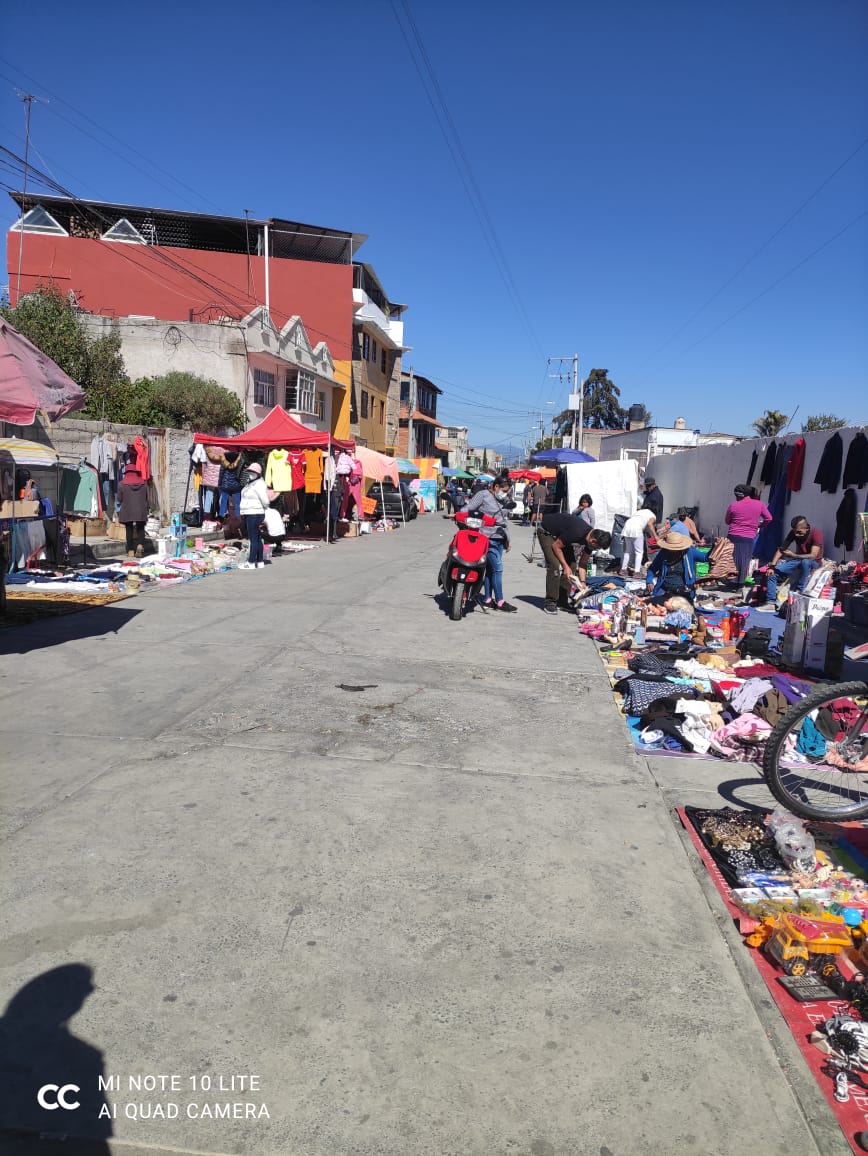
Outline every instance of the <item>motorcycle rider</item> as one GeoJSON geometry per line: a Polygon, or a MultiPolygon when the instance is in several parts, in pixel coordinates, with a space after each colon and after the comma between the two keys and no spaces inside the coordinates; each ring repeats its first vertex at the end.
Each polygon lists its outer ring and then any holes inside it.
{"type": "Polygon", "coordinates": [[[484,586],[483,606],[513,614],[518,608],[504,600],[502,587],[503,553],[511,548],[507,513],[499,495],[507,493],[508,481],[499,476],[488,486],[479,489],[471,498],[465,509],[469,516],[476,514],[487,514],[495,519],[495,526],[482,526],[482,532],[490,539],[484,586]]]}

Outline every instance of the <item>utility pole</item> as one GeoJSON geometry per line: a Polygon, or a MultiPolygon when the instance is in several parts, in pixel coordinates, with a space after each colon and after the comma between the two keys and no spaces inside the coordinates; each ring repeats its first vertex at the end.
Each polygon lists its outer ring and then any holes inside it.
{"type": "Polygon", "coordinates": [[[412,459],[415,455],[415,434],[413,416],[416,401],[415,394],[416,393],[413,367],[411,365],[408,370],[409,374],[409,396],[408,423],[408,443],[407,456],[412,459]]]}
{"type": "MultiPolygon", "coordinates": [[[[29,164],[30,129],[32,103],[36,101],[43,103],[48,103],[32,94],[17,90],[19,97],[25,106],[25,146],[22,193],[22,201],[26,195],[29,164]]],[[[20,290],[23,254],[23,242],[24,232],[23,227],[19,234],[19,247],[15,305],[20,301],[20,290]]],[[[26,209],[22,206],[22,218],[26,213],[26,209]]]]}
{"type": "MultiPolygon", "coordinates": [[[[576,414],[578,411],[578,450],[583,449],[583,402],[584,388],[579,389],[578,370],[578,353],[574,353],[571,357],[550,357],[547,362],[572,363],[572,382],[573,388],[568,400],[568,409],[573,413],[573,418],[570,444],[572,448],[576,448],[577,430],[576,414]]],[[[562,381],[564,375],[563,371],[556,374],[550,374],[549,377],[557,377],[562,381]]]]}

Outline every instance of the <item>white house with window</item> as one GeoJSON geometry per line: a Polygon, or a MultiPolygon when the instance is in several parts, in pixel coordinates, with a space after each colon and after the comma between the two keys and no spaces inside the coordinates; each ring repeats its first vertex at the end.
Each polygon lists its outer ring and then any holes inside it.
{"type": "Polygon", "coordinates": [[[334,379],[334,363],[325,341],[312,347],[300,317],[291,317],[281,330],[277,331],[264,307],[258,307],[243,319],[248,359],[247,391],[244,399],[245,411],[251,424],[261,421],[275,405],[280,405],[309,428],[324,431],[331,430],[336,391],[347,388],[334,379]]]}

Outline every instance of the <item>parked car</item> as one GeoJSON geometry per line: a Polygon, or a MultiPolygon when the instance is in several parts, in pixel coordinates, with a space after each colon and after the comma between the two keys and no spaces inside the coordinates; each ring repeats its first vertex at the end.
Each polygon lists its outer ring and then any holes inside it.
{"type": "Polygon", "coordinates": [[[416,517],[418,512],[415,500],[408,488],[403,490],[397,487],[389,480],[384,480],[382,484],[378,481],[371,484],[367,496],[376,500],[377,504],[374,515],[376,521],[385,516],[399,522],[403,520],[409,521],[416,517]]]}

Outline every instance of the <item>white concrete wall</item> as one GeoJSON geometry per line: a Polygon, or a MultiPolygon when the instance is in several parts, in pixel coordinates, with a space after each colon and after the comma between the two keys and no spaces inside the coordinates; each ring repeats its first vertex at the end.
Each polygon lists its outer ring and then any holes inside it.
{"type": "Polygon", "coordinates": [[[122,354],[128,376],[132,379],[160,376],[175,371],[190,372],[215,381],[237,395],[244,406],[247,389],[247,354],[244,336],[237,326],[200,322],[170,322],[146,319],[122,318],[115,321],[106,317],[83,314],[82,319],[92,337],[108,335],[115,325],[121,338],[122,354]]]}
{"type": "MultiPolygon", "coordinates": [[[[646,472],[654,477],[664,497],[666,515],[681,505],[699,505],[699,525],[704,532],[726,534],[724,517],[727,506],[734,500],[733,490],[735,485],[746,481],[753,450],[759,450],[758,461],[751,483],[760,490],[759,476],[767,447],[773,439],[751,439],[731,446],[713,445],[696,447],[674,454],[658,455],[650,460],[646,472]]],[[[824,533],[825,557],[842,561],[848,556],[843,549],[834,546],[836,512],[843,498],[841,484],[835,494],[822,493],[813,480],[831,431],[801,435],[794,432],[776,440],[792,446],[800,435],[805,437],[806,453],[801,490],[792,494],[783,520],[786,528],[794,515],[804,516],[824,533]]],[[[858,430],[851,428],[838,431],[842,436],[845,462],[849,445],[858,430]]],[[[857,492],[858,510],[866,510],[867,488],[857,492]]],[[[760,497],[766,501],[769,496],[769,486],[761,488],[760,497]]],[[[861,555],[857,530],[855,555],[861,555]]]]}

